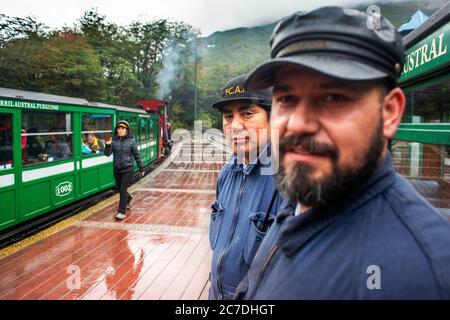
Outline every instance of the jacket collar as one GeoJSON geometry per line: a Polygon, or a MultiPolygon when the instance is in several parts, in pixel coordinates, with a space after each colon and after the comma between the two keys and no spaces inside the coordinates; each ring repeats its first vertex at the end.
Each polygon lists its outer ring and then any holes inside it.
{"type": "Polygon", "coordinates": [[[271,167],[271,142],[269,141],[265,146],[262,152],[258,156],[257,158],[244,168],[242,161],[240,161],[234,153],[232,156],[226,165],[225,164],[224,171],[232,171],[236,172],[237,171],[242,171],[245,175],[249,175],[253,172],[254,168],[261,166],[262,167],[271,167]]]}
{"type": "Polygon", "coordinates": [[[285,255],[290,256],[294,254],[308,241],[338,219],[352,212],[360,206],[381,193],[392,185],[395,179],[395,171],[392,164],[392,160],[390,155],[388,155],[370,178],[355,192],[350,195],[342,202],[338,206],[319,211],[317,210],[310,210],[298,216],[293,216],[295,207],[291,207],[285,212],[277,217],[277,223],[279,224],[285,221],[284,227],[283,225],[278,243],[285,255]]]}

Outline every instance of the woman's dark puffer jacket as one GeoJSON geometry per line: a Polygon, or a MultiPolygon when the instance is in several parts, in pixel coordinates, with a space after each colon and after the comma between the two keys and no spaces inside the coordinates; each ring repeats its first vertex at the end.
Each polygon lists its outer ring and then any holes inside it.
{"type": "Polygon", "coordinates": [[[123,120],[118,122],[114,130],[114,134],[111,145],[107,145],[104,150],[104,154],[107,156],[114,155],[114,159],[113,163],[115,171],[116,170],[124,171],[128,170],[132,170],[133,165],[132,156],[134,156],[139,168],[140,173],[144,170],[142,161],[134,138],[130,135],[129,126],[128,122],[123,120]],[[122,138],[117,135],[117,126],[121,123],[126,125],[128,129],[128,135],[122,138]]]}

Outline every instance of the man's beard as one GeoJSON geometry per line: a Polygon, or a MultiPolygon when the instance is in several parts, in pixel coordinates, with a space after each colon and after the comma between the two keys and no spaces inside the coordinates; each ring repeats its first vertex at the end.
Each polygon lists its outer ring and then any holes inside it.
{"type": "Polygon", "coordinates": [[[332,170],[330,175],[325,177],[318,181],[314,181],[312,177],[313,167],[308,164],[302,163],[295,163],[291,165],[288,172],[281,161],[279,172],[276,177],[277,189],[292,201],[298,202],[308,207],[316,209],[324,208],[337,203],[345,198],[359,187],[370,177],[377,167],[379,160],[384,148],[385,141],[383,137],[383,124],[381,119],[369,142],[367,152],[362,156],[362,165],[352,168],[343,168],[338,165],[339,154],[338,150],[333,146],[319,143],[310,135],[292,136],[280,140],[280,160],[283,159],[288,149],[293,147],[300,146],[304,148],[314,155],[326,156],[332,161],[332,170]]]}

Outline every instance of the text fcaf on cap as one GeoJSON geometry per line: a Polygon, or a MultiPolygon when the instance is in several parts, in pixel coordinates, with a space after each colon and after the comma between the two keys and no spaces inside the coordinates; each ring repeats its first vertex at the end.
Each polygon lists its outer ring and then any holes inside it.
{"type": "Polygon", "coordinates": [[[270,88],[259,90],[249,90],[245,84],[248,76],[247,74],[230,79],[222,90],[221,99],[213,103],[211,106],[215,108],[220,109],[225,105],[232,102],[237,101],[248,101],[264,108],[270,111],[272,100],[272,88],[270,88]]]}
{"type": "Polygon", "coordinates": [[[270,41],[271,55],[272,59],[257,67],[249,76],[246,84],[249,88],[256,89],[266,88],[272,85],[277,70],[283,66],[290,65],[303,67],[330,77],[352,81],[360,81],[384,79],[388,79],[395,84],[401,72],[404,61],[404,49],[401,36],[393,25],[384,17],[374,17],[380,20],[372,26],[370,22],[373,17],[366,13],[352,9],[345,9],[338,7],[323,7],[306,13],[298,12],[280,21],[273,31],[270,41]]]}

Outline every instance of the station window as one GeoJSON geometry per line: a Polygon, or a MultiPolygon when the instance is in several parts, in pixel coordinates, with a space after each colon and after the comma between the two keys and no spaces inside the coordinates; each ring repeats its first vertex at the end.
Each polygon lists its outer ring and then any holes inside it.
{"type": "Polygon", "coordinates": [[[13,140],[12,119],[12,115],[8,114],[0,114],[0,170],[10,169],[13,165],[13,140]]]}
{"type": "Polygon", "coordinates": [[[412,123],[450,123],[450,79],[433,85],[426,86],[407,92],[406,97],[407,101],[406,105],[405,114],[403,118],[403,122],[412,123]]]}
{"type": "Polygon", "coordinates": [[[72,159],[72,141],[73,137],[72,124],[71,120],[72,116],[70,113],[52,112],[34,112],[24,111],[22,115],[22,160],[24,165],[31,165],[39,163],[49,162],[72,159]]]}
{"type": "Polygon", "coordinates": [[[88,114],[86,113],[82,115],[82,138],[81,151],[83,155],[96,154],[103,152],[106,143],[112,136],[112,116],[103,114],[88,114]]]}
{"type": "MultiPolygon", "coordinates": [[[[410,180],[417,190],[437,208],[445,212],[450,212],[450,145],[436,144],[419,142],[422,137],[424,142],[433,134],[433,130],[429,129],[420,129],[421,136],[415,138],[419,141],[408,141],[394,140],[391,148],[393,160],[396,168],[398,172],[410,180]]],[[[436,128],[443,123],[450,123],[450,79],[445,80],[439,79],[439,82],[429,83],[406,91],[407,102],[402,122],[407,123],[413,123],[436,124],[436,128]]]]}

